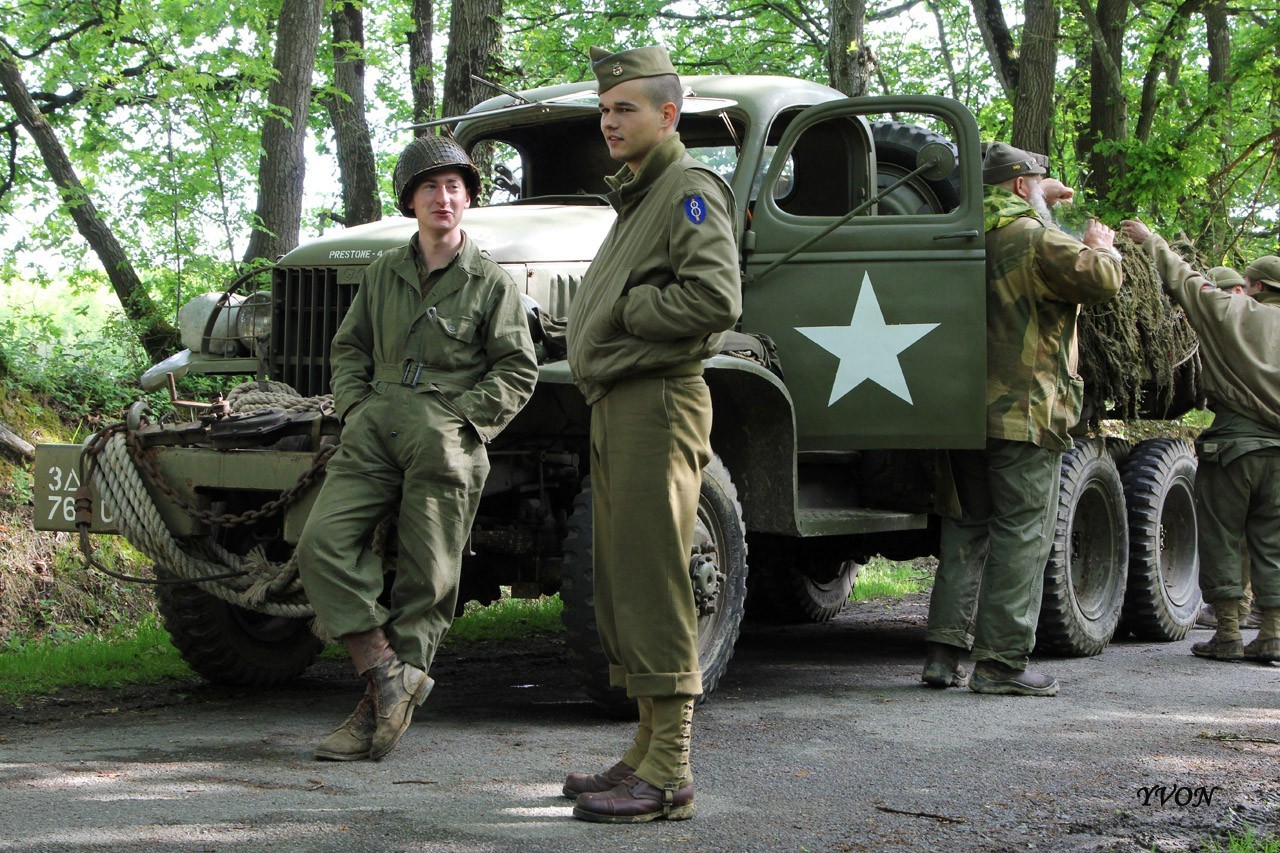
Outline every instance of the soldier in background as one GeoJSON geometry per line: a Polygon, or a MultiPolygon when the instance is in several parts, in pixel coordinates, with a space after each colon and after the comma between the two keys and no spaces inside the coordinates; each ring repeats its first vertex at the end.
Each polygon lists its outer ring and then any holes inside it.
{"type": "MultiPolygon", "coordinates": [[[[987,442],[984,450],[949,451],[948,458],[960,505],[961,518],[943,518],[940,562],[930,604],[923,682],[935,687],[961,686],[967,675],[959,663],[963,650],[971,648],[976,667],[968,686],[975,692],[1015,695],[1055,696],[1057,680],[1026,668],[1034,643],[1058,494],[1062,453],[1073,445],[1067,430],[1080,418],[1083,385],[1076,371],[1076,320],[1080,306],[1107,301],[1119,291],[1122,269],[1111,229],[1091,219],[1080,242],[1053,226],[1044,186],[1048,171],[1047,158],[996,141],[987,146],[983,166],[987,285],[987,442]]],[[[1067,188],[1055,181],[1055,198],[1062,199],[1067,188]]]]}
{"type": "Polygon", "coordinates": [[[328,465],[325,479],[298,546],[301,580],[316,613],[317,633],[341,639],[368,688],[354,713],[318,745],[315,758],[333,760],[379,759],[395,746],[434,684],[428,673],[436,650],[454,617],[462,555],[489,469],[486,446],[527,403],[537,378],[537,363],[520,293],[508,274],[479,250],[461,229],[462,214],[480,190],[479,174],[464,150],[451,139],[426,135],[411,142],[397,161],[393,177],[399,211],[417,220],[418,230],[407,245],[386,252],[365,269],[357,294],[332,342],[332,383],[336,412],[343,423],[340,447],[328,465]],[[387,606],[383,605],[384,566],[368,545],[374,529],[386,517],[398,517],[396,571],[387,606]]]}
{"type": "Polygon", "coordinates": [[[1194,655],[1217,660],[1280,661],[1280,370],[1280,257],[1265,255],[1244,271],[1246,300],[1224,293],[1198,274],[1142,222],[1128,219],[1120,224],[1124,233],[1153,258],[1165,289],[1185,311],[1199,338],[1207,396],[1215,415],[1213,423],[1196,440],[1198,467],[1195,488],[1201,591],[1215,611],[1217,626],[1213,639],[1192,645],[1194,655]],[[1258,636],[1246,646],[1240,631],[1243,594],[1240,573],[1240,541],[1245,540],[1251,561],[1256,601],[1262,610],[1258,636]]]}
{"type": "MultiPolygon", "coordinates": [[[[1242,570],[1241,579],[1243,594],[1241,606],[1240,628],[1259,628],[1261,613],[1254,598],[1251,581],[1251,564],[1246,544],[1242,541],[1240,545],[1242,570]]],[[[1246,295],[1246,281],[1236,269],[1224,266],[1218,266],[1207,270],[1207,276],[1218,289],[1234,295],[1246,295]]],[[[1213,604],[1206,602],[1202,606],[1195,623],[1198,627],[1213,628],[1218,626],[1213,604]]]]}
{"type": "Polygon", "coordinates": [[[600,127],[611,158],[625,165],[607,180],[617,216],[570,306],[567,329],[569,366],[591,409],[590,452],[592,491],[595,611],[611,684],[637,699],[640,719],[635,738],[619,762],[604,772],[569,774],[562,793],[577,800],[573,813],[580,820],[615,823],[691,818],[694,811],[689,751],[694,700],[702,691],[697,645],[697,612],[688,573],[703,468],[710,459],[711,402],[701,360],[717,352],[723,334],[741,313],[741,299],[732,192],[712,170],[688,155],[676,129],[683,100],[681,84],[665,48],[651,46],[615,53],[591,48],[592,69],[598,82],[600,127]]]}

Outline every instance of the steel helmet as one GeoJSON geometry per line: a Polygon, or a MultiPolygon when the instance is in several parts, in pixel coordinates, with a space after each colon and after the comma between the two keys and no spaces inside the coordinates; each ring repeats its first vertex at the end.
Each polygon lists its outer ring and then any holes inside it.
{"type": "Polygon", "coordinates": [[[462,173],[469,194],[474,201],[480,193],[480,177],[477,169],[462,147],[453,138],[429,134],[414,139],[403,151],[397,161],[393,175],[393,181],[398,208],[404,216],[413,217],[414,213],[409,206],[409,197],[424,176],[431,172],[446,168],[458,168],[462,173]]]}

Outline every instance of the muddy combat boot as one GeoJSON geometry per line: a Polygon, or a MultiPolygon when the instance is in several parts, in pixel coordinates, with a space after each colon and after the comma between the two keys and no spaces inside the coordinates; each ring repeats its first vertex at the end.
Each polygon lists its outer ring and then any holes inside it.
{"type": "Polygon", "coordinates": [[[1213,602],[1217,621],[1217,628],[1214,636],[1208,641],[1193,644],[1191,650],[1194,655],[1205,658],[1226,661],[1238,661],[1244,659],[1244,650],[1239,625],[1240,599],[1228,599],[1213,602]]]}
{"type": "Polygon", "coordinates": [[[632,744],[620,761],[602,773],[589,774],[583,773],[572,773],[568,775],[562,788],[562,795],[573,800],[583,793],[601,793],[614,787],[633,774],[647,753],[652,734],[652,724],[653,702],[650,697],[642,697],[637,700],[639,720],[636,734],[632,744]]]}
{"type": "Polygon", "coordinates": [[[955,646],[934,642],[926,642],[926,659],[921,679],[925,683],[934,688],[944,689],[948,687],[965,687],[968,682],[968,673],[960,663],[961,649],[955,646]]]}
{"type": "Polygon", "coordinates": [[[614,823],[634,823],[658,820],[682,820],[694,817],[694,794],[689,759],[693,706],[693,696],[653,697],[652,737],[647,754],[634,774],[606,792],[580,794],[573,811],[574,817],[591,822],[614,823]]]}
{"type": "Polygon", "coordinates": [[[367,687],[366,692],[352,714],[336,729],[317,746],[314,757],[318,760],[347,761],[366,759],[370,757],[372,742],[376,726],[376,716],[371,688],[367,687]]]}
{"type": "Polygon", "coordinates": [[[1047,697],[1056,696],[1059,686],[1053,677],[1029,670],[1018,670],[993,660],[983,660],[976,664],[969,686],[971,691],[982,694],[1036,696],[1047,697]]]}
{"type": "Polygon", "coordinates": [[[1280,608],[1262,610],[1259,622],[1259,633],[1256,638],[1243,648],[1243,656],[1249,660],[1267,663],[1280,662],[1280,608]]]}
{"type": "Polygon", "coordinates": [[[366,678],[373,704],[375,728],[371,743],[369,757],[377,761],[394,747],[410,723],[414,708],[422,704],[434,683],[423,671],[398,659],[381,628],[359,634],[345,635],[342,639],[358,672],[366,678]]]}

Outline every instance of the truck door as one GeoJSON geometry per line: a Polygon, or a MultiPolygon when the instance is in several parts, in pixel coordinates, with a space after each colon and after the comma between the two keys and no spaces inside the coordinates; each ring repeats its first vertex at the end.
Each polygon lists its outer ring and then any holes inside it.
{"type": "Polygon", "coordinates": [[[985,433],[985,273],[978,129],[971,114],[959,103],[939,97],[856,98],[825,103],[798,114],[782,134],[766,171],[744,243],[746,267],[742,329],[769,335],[777,345],[787,385],[795,405],[799,451],[887,448],[982,447],[985,433]],[[945,138],[957,152],[958,166],[947,179],[931,181],[919,176],[792,256],[786,256],[915,167],[913,147],[922,141],[945,138]]]}

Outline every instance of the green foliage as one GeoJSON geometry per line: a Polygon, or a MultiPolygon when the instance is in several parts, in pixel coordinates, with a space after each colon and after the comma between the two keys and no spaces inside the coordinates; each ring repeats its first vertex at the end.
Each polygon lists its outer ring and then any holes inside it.
{"type": "Polygon", "coordinates": [[[862,567],[851,595],[851,601],[866,601],[886,598],[897,599],[930,589],[933,581],[933,573],[911,562],[894,562],[876,555],[862,567]]]}
{"type": "Polygon", "coordinates": [[[503,641],[517,639],[530,633],[557,633],[563,630],[560,617],[563,606],[558,595],[546,596],[535,599],[518,599],[505,595],[497,601],[486,606],[474,601],[468,602],[462,615],[457,618],[446,637],[446,642],[473,642],[481,640],[503,641]]]}
{"type": "Polygon", "coordinates": [[[27,695],[52,693],[63,687],[111,688],[134,683],[152,683],[170,678],[189,678],[192,674],[154,615],[148,615],[137,623],[120,626],[99,636],[80,636],[72,639],[52,634],[37,640],[20,640],[0,643],[0,698],[12,702],[27,695]]]}
{"type": "Polygon", "coordinates": [[[1229,833],[1224,845],[1215,841],[1206,843],[1203,849],[1205,853],[1280,853],[1280,839],[1272,835],[1260,835],[1252,828],[1247,828],[1243,834],[1229,833]]]}

